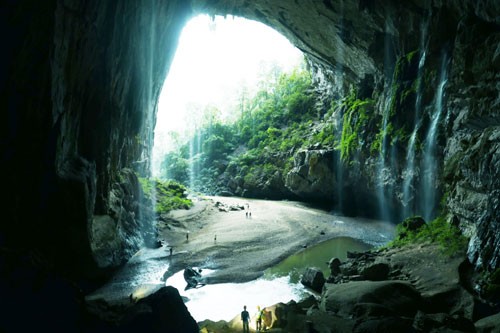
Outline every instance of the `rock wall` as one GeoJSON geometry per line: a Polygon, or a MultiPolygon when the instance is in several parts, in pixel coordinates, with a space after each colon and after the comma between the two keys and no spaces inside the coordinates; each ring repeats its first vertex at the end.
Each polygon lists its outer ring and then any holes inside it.
{"type": "Polygon", "coordinates": [[[19,248],[19,240],[48,254],[63,270],[95,274],[104,262],[109,268],[121,264],[143,245],[146,234],[150,237],[151,228],[137,228],[153,222],[137,210],[138,202],[129,198],[140,199],[140,191],[136,174],[122,171],[127,167],[142,175],[148,174],[158,98],[182,28],[190,14],[190,6],[182,1],[123,1],[118,3],[94,1],[24,1],[2,6],[2,13],[7,19],[2,21],[3,31],[9,36],[5,48],[6,62],[2,67],[2,105],[9,111],[3,116],[2,146],[3,174],[12,176],[7,179],[7,191],[11,198],[6,202],[5,219],[8,223],[2,223],[2,243],[19,248]],[[96,252],[91,249],[95,220],[108,225],[98,230],[109,230],[118,226],[112,236],[114,251],[96,252]],[[107,253],[102,259],[96,253],[107,253]]]}
{"type": "MultiPolygon", "coordinates": [[[[3,208],[6,223],[2,223],[0,241],[8,246],[25,247],[22,243],[42,249],[60,266],[78,272],[91,272],[97,265],[88,240],[94,223],[133,226],[140,225],[130,200],[117,199],[127,213],[115,214],[116,195],[125,197],[126,191],[116,191],[124,167],[145,175],[148,171],[158,95],[174,53],[181,28],[192,13],[233,14],[261,21],[281,32],[308,55],[325,95],[322,105],[327,106],[329,99],[344,97],[354,88],[359,97],[374,99],[374,123],[382,121],[388,105],[395,104],[396,111],[389,120],[397,127],[402,127],[414,120],[416,97],[405,93],[417,78],[409,56],[413,51],[418,59],[426,51],[426,84],[422,92],[422,128],[427,128],[432,120],[444,51],[448,78],[444,91],[444,114],[440,123],[435,154],[439,173],[435,203],[443,192],[447,209],[472,238],[470,257],[479,266],[497,268],[500,235],[498,223],[498,127],[499,5],[497,1],[386,1],[377,4],[371,1],[276,1],[218,0],[169,1],[151,0],[110,2],[67,0],[42,2],[25,1],[2,6],[2,30],[6,34],[5,60],[2,66],[2,106],[7,112],[2,113],[2,167],[8,195],[3,208]],[[427,36],[421,36],[423,22],[427,22],[427,36]],[[408,58],[407,67],[401,62],[408,58]]],[[[407,141],[399,144],[387,143],[398,156],[393,164],[385,155],[383,168],[379,168],[380,160],[363,157],[350,166],[350,172],[370,190],[380,190],[388,207],[400,205],[403,196],[404,168],[400,162],[405,159],[407,141]],[[376,180],[382,174],[383,182],[376,180]]],[[[124,232],[114,238],[124,252],[106,251],[102,261],[109,266],[117,265],[142,244],[141,237],[124,232]]],[[[377,133],[365,131],[359,142],[373,142],[377,133]]],[[[422,130],[418,137],[423,140],[427,134],[422,130]]],[[[133,185],[135,178],[125,177],[133,185]]]]}
{"type": "MultiPolygon", "coordinates": [[[[494,1],[414,1],[406,2],[388,1],[376,4],[369,1],[306,1],[296,2],[212,1],[194,0],[195,10],[217,14],[234,14],[261,21],[281,32],[309,56],[318,89],[323,97],[317,103],[317,107],[326,107],[330,101],[344,97],[353,89],[359,98],[372,98],[375,104],[371,118],[362,128],[359,140],[361,147],[345,169],[343,191],[351,190],[353,201],[370,202],[369,214],[398,221],[410,214],[418,214],[430,219],[444,211],[471,239],[469,254],[471,260],[479,267],[490,269],[498,268],[499,230],[498,201],[499,179],[499,82],[498,65],[500,57],[499,40],[499,3],[494,1]],[[410,154],[410,141],[413,134],[415,152],[410,154]],[[373,153],[373,144],[381,146],[381,153],[373,153]],[[408,159],[412,159],[415,167],[408,167],[408,159]],[[377,136],[385,138],[377,144],[377,136]],[[383,127],[383,121],[393,127],[383,127]],[[355,188],[367,188],[356,193],[355,188]],[[428,144],[432,135],[434,143],[428,144]]],[[[308,177],[310,163],[298,163],[287,177],[287,187],[304,198],[312,199],[315,177],[308,177]]],[[[324,173],[323,178],[334,178],[340,164],[331,163],[331,171],[324,173]]],[[[323,195],[333,197],[338,190],[332,189],[323,195]]],[[[346,111],[339,108],[338,112],[341,120],[346,111]]],[[[346,199],[337,198],[341,207],[346,199]]],[[[330,162],[326,157],[320,164],[330,162]]]]}

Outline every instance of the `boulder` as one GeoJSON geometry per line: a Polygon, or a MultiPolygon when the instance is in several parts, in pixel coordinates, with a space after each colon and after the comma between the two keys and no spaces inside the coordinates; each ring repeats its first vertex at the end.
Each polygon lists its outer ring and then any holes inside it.
{"type": "Polygon", "coordinates": [[[320,308],[324,311],[329,311],[345,317],[352,316],[355,312],[355,307],[361,303],[373,303],[385,307],[387,311],[391,311],[400,316],[408,316],[412,317],[423,306],[421,297],[419,293],[410,283],[403,281],[357,281],[340,284],[325,284],[320,303],[320,308]]]}
{"type": "Polygon", "coordinates": [[[497,314],[483,318],[475,322],[474,326],[475,326],[477,332],[480,333],[500,333],[500,313],[497,313],[497,314]]]}
{"type": "Polygon", "coordinates": [[[126,315],[124,320],[118,325],[124,329],[118,332],[186,332],[199,333],[199,328],[196,322],[191,316],[183,301],[177,289],[170,286],[165,286],[154,293],[140,300],[126,315]]]}
{"type": "Polygon", "coordinates": [[[184,278],[187,283],[187,286],[185,287],[185,291],[192,288],[196,288],[200,283],[201,279],[201,275],[199,272],[194,269],[190,267],[189,267],[184,270],[183,275],[184,278]]]}
{"type": "Polygon", "coordinates": [[[387,279],[390,269],[389,265],[386,263],[380,263],[382,262],[378,263],[370,264],[364,267],[360,273],[366,280],[379,281],[387,279]]]}
{"type": "Polygon", "coordinates": [[[411,319],[399,317],[382,317],[380,318],[371,318],[364,321],[357,322],[353,328],[353,333],[371,333],[378,332],[382,333],[389,332],[415,332],[412,328],[412,323],[411,319]]]}
{"type": "Polygon", "coordinates": [[[340,274],[341,272],[340,267],[341,263],[340,259],[336,258],[332,258],[329,262],[328,265],[330,269],[330,272],[331,276],[336,276],[340,274]]]}
{"type": "Polygon", "coordinates": [[[334,161],[334,150],[320,150],[299,150],[294,156],[294,166],[285,177],[285,186],[293,193],[303,199],[311,200],[312,199],[319,199],[330,198],[335,195],[335,173],[333,169],[334,161]]]}
{"type": "Polygon", "coordinates": [[[306,269],[305,273],[302,275],[301,279],[301,283],[305,286],[310,288],[315,291],[320,293],[321,292],[326,281],[322,272],[319,268],[311,267],[306,269]]]}
{"type": "Polygon", "coordinates": [[[426,314],[419,311],[416,315],[414,319],[413,326],[418,332],[442,332],[447,330],[451,331],[468,332],[475,332],[475,328],[473,322],[461,316],[457,315],[451,315],[444,313],[438,313],[426,314]]]}

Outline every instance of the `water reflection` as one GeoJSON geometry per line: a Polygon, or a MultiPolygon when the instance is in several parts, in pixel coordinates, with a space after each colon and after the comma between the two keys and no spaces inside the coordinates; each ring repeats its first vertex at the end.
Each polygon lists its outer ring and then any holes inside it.
{"type": "Polygon", "coordinates": [[[280,276],[285,276],[289,275],[292,282],[297,283],[301,275],[307,267],[316,267],[322,270],[325,277],[329,276],[328,262],[331,258],[336,257],[343,261],[347,258],[347,251],[355,252],[368,250],[373,247],[356,239],[348,237],[339,237],[321,243],[298,253],[287,258],[277,265],[266,270],[265,277],[280,276]]]}

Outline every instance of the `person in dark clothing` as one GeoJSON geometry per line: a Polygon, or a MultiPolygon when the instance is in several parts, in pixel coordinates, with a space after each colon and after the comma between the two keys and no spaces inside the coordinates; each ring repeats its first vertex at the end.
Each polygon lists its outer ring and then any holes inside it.
{"type": "Polygon", "coordinates": [[[243,333],[249,333],[249,325],[250,317],[249,313],[246,309],[246,305],[245,305],[243,310],[241,313],[241,319],[243,323],[243,333]]]}

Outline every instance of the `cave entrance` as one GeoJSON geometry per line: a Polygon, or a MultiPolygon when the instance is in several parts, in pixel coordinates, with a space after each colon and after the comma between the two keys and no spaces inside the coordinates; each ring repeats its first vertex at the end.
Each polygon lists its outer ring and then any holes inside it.
{"type": "Polygon", "coordinates": [[[200,15],[191,19],[182,31],[178,47],[160,96],[155,133],[153,152],[152,176],[162,179],[172,179],[192,188],[197,186],[200,181],[196,174],[200,172],[199,160],[207,157],[201,154],[203,148],[218,150],[216,145],[227,146],[228,142],[214,142],[225,136],[221,133],[231,131],[231,126],[242,117],[249,108],[248,103],[256,93],[272,89],[272,83],[278,80],[283,73],[289,73],[304,65],[304,55],[283,36],[271,28],[259,22],[237,17],[229,17],[200,15]],[[208,148],[207,139],[216,144],[208,148]],[[213,135],[206,133],[210,128],[214,131],[213,135]]]}

